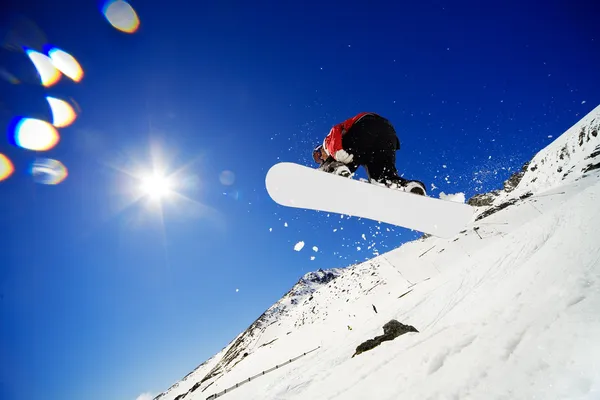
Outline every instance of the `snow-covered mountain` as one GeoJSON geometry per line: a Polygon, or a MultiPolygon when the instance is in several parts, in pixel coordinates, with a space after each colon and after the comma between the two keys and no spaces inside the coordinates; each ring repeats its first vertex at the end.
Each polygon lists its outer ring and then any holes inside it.
{"type": "Polygon", "coordinates": [[[600,168],[600,106],[598,106],[545,148],[539,152],[516,173],[511,176],[504,184],[503,189],[475,196],[469,200],[470,205],[483,206],[494,206],[489,209],[481,210],[489,212],[506,203],[513,203],[518,200],[557,186],[575,181],[592,171],[600,168]]]}
{"type": "Polygon", "coordinates": [[[292,289],[227,346],[155,399],[163,400],[238,399],[513,399],[530,398],[553,399],[599,399],[600,395],[600,227],[600,105],[534,157],[520,171],[509,178],[502,189],[473,197],[468,202],[478,207],[474,222],[452,240],[425,236],[362,264],[306,274],[292,289]],[[392,319],[415,328],[363,352],[357,352],[358,345],[382,334],[384,325],[392,319]]]}

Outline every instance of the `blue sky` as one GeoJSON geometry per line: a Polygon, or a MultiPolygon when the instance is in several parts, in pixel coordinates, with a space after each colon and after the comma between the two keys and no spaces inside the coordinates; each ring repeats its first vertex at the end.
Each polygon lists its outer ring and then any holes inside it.
{"type": "MultiPolygon", "coordinates": [[[[114,30],[101,13],[101,2],[41,2],[26,1],[2,6],[0,37],[9,32],[16,11],[35,22],[50,43],[76,56],[86,74],[79,84],[65,79],[51,88],[0,80],[0,122],[5,133],[13,116],[47,115],[43,98],[47,94],[74,98],[82,110],[74,124],[60,130],[61,140],[55,148],[38,154],[11,145],[3,133],[0,152],[13,160],[15,174],[0,183],[0,354],[0,398],[20,400],[36,398],[133,400],[143,392],[158,394],[222,348],[290,288],[302,274],[319,268],[344,267],[418,237],[418,233],[373,222],[278,207],[268,196],[263,182],[268,167],[281,160],[311,165],[311,151],[333,125],[361,111],[376,111],[395,124],[402,144],[396,165],[404,176],[426,182],[431,194],[464,192],[467,196],[494,189],[533,155],[600,103],[598,7],[590,2],[505,2],[501,7],[472,2],[423,1],[418,4],[310,2],[170,1],[166,3],[131,2],[142,23],[133,35],[114,30]],[[183,198],[166,199],[160,209],[134,197],[140,179],[155,163],[174,173],[183,198]],[[68,167],[69,177],[59,185],[35,184],[27,168],[37,156],[58,159],[68,167]],[[234,184],[221,183],[222,171],[232,171],[234,184]],[[302,251],[293,251],[298,241],[306,242],[302,251]]],[[[24,55],[1,48],[0,66],[19,74],[31,67],[24,55]]]]}

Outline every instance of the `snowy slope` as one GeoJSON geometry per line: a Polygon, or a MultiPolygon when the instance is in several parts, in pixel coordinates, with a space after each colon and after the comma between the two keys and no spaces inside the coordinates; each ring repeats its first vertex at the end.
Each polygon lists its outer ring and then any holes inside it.
{"type": "Polygon", "coordinates": [[[600,241],[597,228],[600,224],[599,128],[600,106],[540,152],[525,167],[521,174],[510,178],[503,189],[470,200],[478,203],[480,217],[472,227],[452,239],[421,238],[364,263],[345,268],[307,274],[280,300],[220,352],[157,398],[164,400],[200,400],[221,392],[224,399],[464,399],[513,399],[530,398],[553,399],[600,399],[600,263],[600,241]],[[366,340],[382,334],[382,326],[392,318],[415,327],[419,332],[410,332],[353,357],[356,347],[366,340]]]}

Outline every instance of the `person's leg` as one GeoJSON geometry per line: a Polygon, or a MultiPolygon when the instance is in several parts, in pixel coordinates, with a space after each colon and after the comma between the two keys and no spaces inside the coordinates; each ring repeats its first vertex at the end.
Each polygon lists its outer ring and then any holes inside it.
{"type": "Polygon", "coordinates": [[[396,152],[399,148],[399,141],[392,125],[385,118],[374,116],[367,116],[356,123],[347,134],[355,134],[358,138],[359,136],[363,139],[358,143],[362,158],[362,163],[366,169],[370,180],[374,180],[382,183],[387,180],[392,181],[398,181],[399,179],[396,167],[396,152]]]}
{"type": "Polygon", "coordinates": [[[353,155],[352,165],[355,171],[359,166],[367,164],[371,157],[371,143],[372,141],[363,130],[353,128],[345,134],[342,139],[342,146],[344,150],[353,155]]]}
{"type": "Polygon", "coordinates": [[[389,149],[381,149],[374,151],[372,157],[365,165],[368,174],[369,180],[387,184],[390,183],[400,183],[401,179],[398,175],[395,163],[396,159],[395,150],[391,150],[389,149]]]}

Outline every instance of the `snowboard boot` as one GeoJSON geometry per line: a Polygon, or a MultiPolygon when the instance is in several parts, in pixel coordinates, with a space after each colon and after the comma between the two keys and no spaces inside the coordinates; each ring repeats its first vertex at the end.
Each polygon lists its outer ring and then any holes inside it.
{"type": "Polygon", "coordinates": [[[340,175],[340,176],[349,178],[352,174],[349,168],[345,165],[340,165],[335,168],[332,173],[335,175],[340,175]]]}
{"type": "Polygon", "coordinates": [[[348,166],[340,162],[333,160],[329,160],[322,164],[318,169],[325,172],[344,177],[348,178],[352,176],[352,173],[348,166]]]}
{"type": "Polygon", "coordinates": [[[422,182],[414,180],[407,180],[403,178],[399,177],[397,179],[387,180],[383,183],[388,187],[392,189],[400,190],[419,195],[426,195],[425,185],[422,182]]]}

